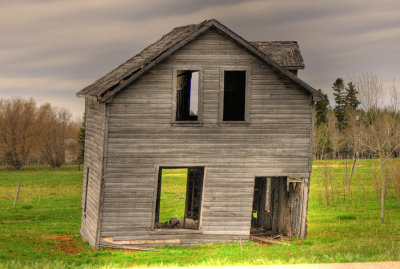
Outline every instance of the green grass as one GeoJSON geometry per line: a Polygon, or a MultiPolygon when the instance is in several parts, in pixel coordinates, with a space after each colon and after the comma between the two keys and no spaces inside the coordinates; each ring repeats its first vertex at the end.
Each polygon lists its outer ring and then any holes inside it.
{"type": "Polygon", "coordinates": [[[168,222],[171,217],[184,218],[185,200],[187,180],[187,169],[167,169],[163,168],[162,171],[162,181],[161,188],[160,207],[160,211],[159,222],[168,222]]]}
{"type": "MultiPolygon", "coordinates": [[[[344,161],[327,161],[332,179],[330,186],[334,191],[329,206],[325,206],[322,172],[323,164],[320,160],[315,162],[311,182],[308,222],[308,238],[303,240],[295,239],[289,241],[289,246],[265,246],[252,242],[221,244],[212,244],[190,247],[169,246],[161,248],[162,252],[143,252],[112,250],[93,250],[79,238],[81,203],[82,174],[76,168],[53,170],[43,168],[39,170],[13,171],[0,170],[0,268],[94,268],[135,267],[248,265],[298,263],[356,262],[391,260],[400,260],[400,199],[396,198],[392,189],[388,191],[387,208],[387,219],[382,225],[379,220],[380,206],[372,181],[372,168],[378,165],[377,160],[362,160],[357,166],[354,176],[351,192],[344,195],[343,188],[344,161]],[[20,198],[16,209],[12,209],[18,179],[22,179],[20,198]]],[[[185,170],[167,170],[164,177],[178,180],[185,179],[185,170]]],[[[171,187],[179,184],[173,184],[171,179],[171,187]]]]}

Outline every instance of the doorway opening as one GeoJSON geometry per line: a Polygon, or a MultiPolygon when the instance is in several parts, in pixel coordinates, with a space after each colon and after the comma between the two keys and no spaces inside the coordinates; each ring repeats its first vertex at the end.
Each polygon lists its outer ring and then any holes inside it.
{"type": "Polygon", "coordinates": [[[251,226],[251,234],[269,234],[286,233],[287,223],[287,211],[289,210],[287,200],[288,202],[288,193],[286,189],[286,185],[287,177],[256,177],[255,179],[251,226]]]}
{"type": "Polygon", "coordinates": [[[160,167],[158,177],[157,194],[154,224],[154,228],[159,229],[190,229],[197,230],[199,229],[201,210],[201,204],[203,188],[204,174],[204,167],[160,167]]]}

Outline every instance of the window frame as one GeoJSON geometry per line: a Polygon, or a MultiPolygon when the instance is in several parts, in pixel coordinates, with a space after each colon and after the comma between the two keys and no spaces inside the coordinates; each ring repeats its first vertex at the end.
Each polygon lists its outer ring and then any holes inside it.
{"type": "Polygon", "coordinates": [[[218,124],[226,126],[233,125],[250,125],[250,93],[251,89],[250,84],[251,68],[248,66],[224,66],[220,68],[220,79],[219,102],[219,107],[218,124]],[[244,114],[245,112],[244,120],[240,121],[223,121],[224,105],[224,97],[225,71],[244,71],[246,76],[245,87],[245,103],[244,114]]]}
{"type": "Polygon", "coordinates": [[[203,122],[203,111],[202,107],[203,93],[203,68],[197,65],[179,65],[173,67],[172,78],[172,91],[171,124],[173,126],[202,126],[203,122]],[[199,75],[198,94],[198,103],[197,120],[192,120],[182,121],[176,120],[177,104],[177,75],[178,71],[197,71],[199,75]]]}

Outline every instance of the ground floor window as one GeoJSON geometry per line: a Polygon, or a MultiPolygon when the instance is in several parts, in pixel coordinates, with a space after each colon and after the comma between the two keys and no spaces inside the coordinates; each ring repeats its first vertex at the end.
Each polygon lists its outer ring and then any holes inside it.
{"type": "Polygon", "coordinates": [[[204,174],[204,167],[160,167],[158,177],[157,194],[155,212],[154,228],[159,229],[199,229],[199,225],[201,212],[201,204],[203,188],[204,174]]]}

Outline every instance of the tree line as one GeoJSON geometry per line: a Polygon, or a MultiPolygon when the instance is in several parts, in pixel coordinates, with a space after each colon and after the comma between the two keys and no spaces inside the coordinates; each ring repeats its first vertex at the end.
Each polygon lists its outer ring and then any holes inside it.
{"type": "MultiPolygon", "coordinates": [[[[365,74],[360,77],[346,83],[343,79],[339,78],[333,83],[333,89],[335,105],[331,107],[327,94],[323,100],[315,105],[314,154],[316,159],[353,159],[357,157],[386,158],[400,156],[400,130],[399,99],[400,95],[395,86],[386,93],[382,83],[373,75],[365,74]]],[[[65,152],[72,152],[74,162],[83,162],[84,122],[71,121],[71,115],[67,110],[46,104],[38,107],[33,99],[26,100],[19,98],[7,100],[0,100],[0,162],[6,165],[10,168],[20,170],[26,163],[46,163],[53,167],[58,167],[65,162],[65,152]]]]}
{"type": "Polygon", "coordinates": [[[0,100],[0,163],[11,169],[20,170],[27,164],[47,164],[54,168],[60,167],[65,161],[66,152],[71,155],[72,161],[77,162],[82,160],[83,143],[79,140],[79,136],[82,131],[82,122],[71,120],[71,114],[65,109],[55,107],[48,103],[38,107],[33,99],[26,100],[19,98],[5,100],[0,100]]]}
{"type": "MultiPolygon", "coordinates": [[[[381,203],[381,222],[385,220],[385,200],[389,186],[397,190],[400,197],[400,164],[397,160],[400,156],[400,94],[395,85],[388,89],[384,87],[382,82],[375,75],[365,74],[346,84],[340,77],[332,84],[335,100],[335,108],[331,107],[327,96],[315,105],[314,152],[316,158],[324,160],[341,158],[346,159],[345,166],[345,173],[343,185],[343,193],[351,190],[352,178],[357,160],[366,156],[378,159],[379,169],[373,172],[373,184],[381,203]],[[347,175],[347,159],[352,159],[351,171],[347,175]]],[[[323,170],[326,204],[329,205],[328,181],[330,177],[329,168],[325,165],[323,170]]]]}
{"type": "Polygon", "coordinates": [[[382,155],[395,158],[400,156],[400,94],[395,85],[390,89],[385,89],[376,76],[368,74],[365,74],[346,84],[342,78],[337,79],[332,86],[335,103],[334,107],[331,107],[327,94],[324,94],[324,100],[317,102],[315,108],[314,145],[314,154],[315,159],[350,159],[355,156],[363,158],[378,158],[382,155]]]}

